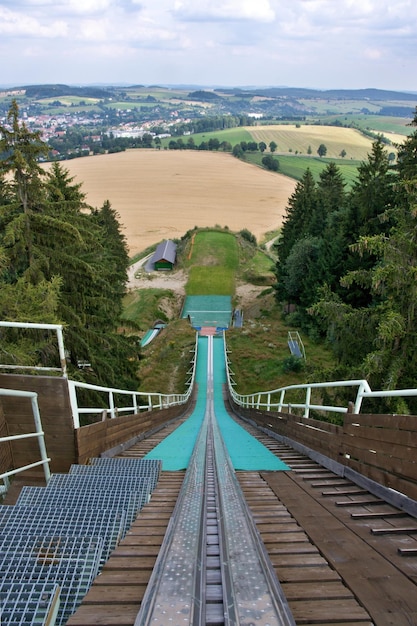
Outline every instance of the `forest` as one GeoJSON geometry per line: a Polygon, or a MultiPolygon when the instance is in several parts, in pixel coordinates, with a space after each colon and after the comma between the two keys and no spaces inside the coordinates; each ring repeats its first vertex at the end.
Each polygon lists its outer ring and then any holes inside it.
{"type": "MultiPolygon", "coordinates": [[[[373,389],[416,388],[417,356],[416,298],[417,294],[417,129],[398,148],[397,162],[393,165],[381,141],[375,141],[367,160],[359,166],[357,181],[348,192],[338,166],[330,162],[316,183],[308,168],[290,198],[279,240],[276,245],[277,254],[275,296],[282,305],[289,322],[301,328],[311,336],[328,342],[339,364],[331,371],[322,372],[323,380],[366,378],[373,389]]],[[[404,401],[393,400],[384,407],[398,412],[410,410],[404,401]]],[[[410,126],[417,127],[417,111],[410,126]]]]}
{"type": "MultiPolygon", "coordinates": [[[[70,378],[77,380],[128,389],[137,389],[139,382],[136,375],[139,352],[138,339],[119,332],[120,318],[129,262],[127,246],[115,211],[107,200],[99,210],[87,205],[83,192],[59,163],[54,163],[47,173],[39,164],[49,149],[37,132],[31,132],[19,119],[18,105],[13,101],[8,114],[7,124],[0,126],[0,319],[14,321],[63,324],[65,345],[70,378]],[[88,367],[80,368],[86,362],[88,367]]],[[[39,331],[28,331],[23,340],[15,334],[15,329],[2,329],[1,354],[2,363],[50,366],[58,357],[49,335],[41,336],[39,331]]]]}

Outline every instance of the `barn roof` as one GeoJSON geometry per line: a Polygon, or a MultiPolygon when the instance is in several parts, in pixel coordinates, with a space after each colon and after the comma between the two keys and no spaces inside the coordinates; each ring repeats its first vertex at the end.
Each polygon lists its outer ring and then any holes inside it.
{"type": "Polygon", "coordinates": [[[176,257],[176,250],[177,246],[174,242],[170,240],[166,240],[158,245],[152,258],[152,262],[155,263],[159,261],[163,260],[167,261],[171,263],[175,263],[176,257]]]}

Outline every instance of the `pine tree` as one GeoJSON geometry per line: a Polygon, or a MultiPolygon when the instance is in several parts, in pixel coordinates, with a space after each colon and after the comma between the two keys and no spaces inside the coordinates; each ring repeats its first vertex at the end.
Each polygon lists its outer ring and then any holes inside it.
{"type": "Polygon", "coordinates": [[[309,231],[312,236],[326,236],[326,230],[329,226],[329,220],[331,215],[344,209],[346,202],[346,195],[344,190],[345,184],[340,170],[334,162],[330,162],[327,166],[320,174],[317,186],[316,203],[309,228],[309,231]]]}
{"type": "Polygon", "coordinates": [[[278,243],[276,247],[280,261],[284,262],[294,244],[300,239],[309,233],[310,223],[316,207],[316,186],[310,169],[308,167],[301,180],[297,184],[293,193],[289,199],[286,214],[278,243]]]}
{"type": "Polygon", "coordinates": [[[286,262],[294,245],[308,234],[310,222],[316,206],[316,189],[314,180],[310,170],[311,169],[307,169],[303,176],[302,180],[298,182],[295,189],[288,202],[287,210],[280,237],[276,246],[278,257],[275,270],[277,281],[276,288],[276,297],[279,302],[291,301],[290,294],[286,289],[287,273],[286,262]]]}
{"type": "Polygon", "coordinates": [[[3,316],[15,316],[28,321],[46,321],[27,318],[40,315],[39,304],[42,294],[49,307],[45,307],[45,316],[65,325],[65,343],[74,375],[80,361],[89,361],[93,368],[82,373],[78,370],[76,376],[104,385],[137,387],[136,362],[138,351],[137,341],[118,334],[118,327],[126,281],[128,260],[127,249],[117,221],[117,216],[108,203],[98,212],[87,205],[81,187],[60,164],[54,163],[47,174],[37,161],[49,150],[37,133],[31,133],[18,121],[18,105],[13,102],[6,126],[0,126],[0,154],[4,155],[0,162],[0,197],[2,204],[0,228],[0,264],[4,258],[2,282],[3,292],[3,316]],[[25,305],[19,308],[10,306],[13,295],[25,305]],[[13,180],[7,186],[4,182],[6,173],[13,180]]]}
{"type": "Polygon", "coordinates": [[[372,151],[368,156],[368,160],[362,163],[358,169],[358,179],[352,191],[350,202],[352,218],[352,229],[353,241],[356,241],[358,236],[368,236],[386,232],[389,227],[389,213],[387,213],[394,202],[394,187],[395,177],[390,165],[388,154],[380,139],[372,144],[372,151]]]}

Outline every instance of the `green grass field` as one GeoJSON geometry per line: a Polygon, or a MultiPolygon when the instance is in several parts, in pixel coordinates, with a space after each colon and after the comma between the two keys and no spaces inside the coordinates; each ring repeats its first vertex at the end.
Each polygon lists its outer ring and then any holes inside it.
{"type": "MultiPolygon", "coordinates": [[[[389,138],[391,132],[399,135],[408,136],[412,131],[412,127],[409,126],[411,118],[360,114],[360,115],[348,114],[344,116],[333,116],[324,117],[323,120],[326,123],[334,123],[338,118],[344,125],[355,124],[359,129],[368,130],[383,134],[388,138],[389,138]]],[[[409,111],[413,111],[411,107],[409,111]]]]}
{"type": "MultiPolygon", "coordinates": [[[[196,146],[200,145],[203,142],[207,142],[211,139],[217,139],[220,143],[224,141],[229,143],[233,146],[243,141],[254,141],[251,135],[245,128],[232,128],[230,129],[201,133],[196,133],[189,136],[182,136],[181,139],[186,144],[189,139],[192,138],[196,146]]],[[[170,137],[161,139],[161,147],[167,147],[170,141],[179,139],[179,137],[170,137]]]]}
{"type": "MultiPolygon", "coordinates": [[[[346,161],[343,159],[331,159],[316,157],[310,157],[298,155],[291,156],[287,155],[274,154],[273,156],[279,161],[279,173],[280,173],[300,181],[308,167],[310,169],[315,180],[318,181],[320,174],[326,167],[329,162],[335,162],[339,168],[346,182],[347,188],[351,188],[357,177],[357,168],[361,161],[346,161]]],[[[262,166],[262,159],[264,155],[260,153],[246,153],[245,160],[256,165],[262,166]]]]}
{"type": "Polygon", "coordinates": [[[157,319],[167,322],[168,318],[165,312],[161,306],[161,302],[166,301],[171,301],[175,306],[175,297],[172,290],[151,288],[147,289],[139,289],[129,293],[124,300],[124,309],[121,317],[123,321],[133,323],[138,330],[145,331],[151,328],[157,319]]]}
{"type": "Polygon", "coordinates": [[[203,231],[196,234],[190,253],[190,257],[183,262],[189,273],[186,288],[187,295],[233,295],[235,291],[235,277],[239,264],[239,253],[236,238],[233,234],[219,231],[203,231]]]}

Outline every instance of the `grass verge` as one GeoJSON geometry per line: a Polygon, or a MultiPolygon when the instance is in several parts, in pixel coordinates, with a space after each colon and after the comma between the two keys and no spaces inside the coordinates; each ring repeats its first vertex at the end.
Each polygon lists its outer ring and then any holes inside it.
{"type": "Polygon", "coordinates": [[[180,308],[179,298],[173,291],[166,289],[147,288],[133,291],[126,295],[124,302],[124,309],[121,317],[123,321],[130,323],[130,325],[140,331],[146,331],[153,327],[156,320],[167,322],[178,316],[180,308]]]}
{"type": "Polygon", "coordinates": [[[233,295],[235,290],[235,274],[239,266],[239,253],[236,236],[228,232],[214,230],[216,231],[199,231],[191,238],[187,258],[184,262],[184,268],[189,271],[186,289],[187,295],[233,295]]]}
{"type": "Polygon", "coordinates": [[[184,393],[186,389],[186,384],[189,377],[190,364],[193,350],[195,345],[195,332],[189,324],[188,320],[176,319],[164,328],[152,342],[142,349],[139,372],[140,384],[140,390],[148,392],[157,392],[166,394],[173,393],[184,393]]]}
{"type": "Polygon", "coordinates": [[[289,385],[303,383],[313,377],[316,370],[329,367],[335,363],[328,348],[323,344],[314,342],[306,336],[300,334],[305,347],[306,355],[306,360],[296,360],[290,359],[290,353],[287,341],[289,330],[295,330],[286,324],[271,292],[266,292],[258,297],[258,306],[253,308],[254,314],[249,310],[245,316],[244,328],[227,330],[226,339],[230,352],[229,357],[236,384],[236,392],[244,394],[250,394],[259,391],[268,391],[289,385]]]}

